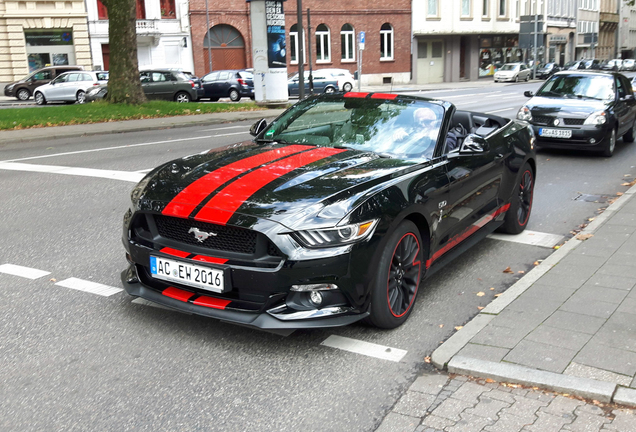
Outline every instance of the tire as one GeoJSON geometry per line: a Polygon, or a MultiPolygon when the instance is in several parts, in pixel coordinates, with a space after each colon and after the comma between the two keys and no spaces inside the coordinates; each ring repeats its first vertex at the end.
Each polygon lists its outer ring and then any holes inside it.
{"type": "Polygon", "coordinates": [[[178,92],[175,96],[174,100],[177,102],[182,103],[187,103],[191,101],[191,98],[189,94],[185,92],[178,92]]]}
{"type": "Polygon", "coordinates": [[[403,221],[389,237],[385,248],[381,253],[371,288],[371,300],[369,322],[378,328],[391,329],[396,328],[405,322],[412,311],[422,274],[422,263],[424,252],[419,232],[415,224],[410,221],[403,221]]]}
{"type": "Polygon", "coordinates": [[[611,157],[613,154],[615,149],[616,143],[616,131],[613,127],[609,139],[605,147],[602,152],[603,157],[611,157]]]}
{"type": "Polygon", "coordinates": [[[76,97],[77,103],[82,104],[86,102],[85,98],[86,96],[85,92],[81,90],[80,89],[77,93],[76,97]]]}
{"type": "Polygon", "coordinates": [[[351,83],[345,83],[343,86],[343,92],[349,92],[351,91],[353,87],[351,83]]]}
{"type": "Polygon", "coordinates": [[[517,76],[519,75],[515,76],[514,82],[519,82],[519,76],[517,76]]]}
{"type": "Polygon", "coordinates": [[[632,126],[623,136],[623,142],[626,143],[632,143],[635,141],[636,135],[636,130],[635,132],[636,124],[636,120],[635,122],[632,126]]]}
{"type": "Polygon", "coordinates": [[[528,82],[530,78],[530,74],[526,75],[525,81],[528,82]]]}
{"type": "Polygon", "coordinates": [[[34,101],[35,99],[36,104],[41,105],[46,105],[47,102],[45,98],[41,92],[36,92],[34,96],[34,101]]]}
{"type": "Polygon", "coordinates": [[[332,94],[336,92],[336,90],[335,88],[331,86],[327,86],[324,90],[324,93],[327,94],[332,94]]]}
{"type": "Polygon", "coordinates": [[[29,99],[31,95],[29,91],[29,90],[22,88],[23,89],[19,89],[16,94],[16,97],[18,100],[25,101],[29,99]]]}
{"type": "Polygon", "coordinates": [[[526,163],[521,170],[514,189],[509,208],[505,216],[503,225],[497,231],[509,234],[518,234],[525,230],[529,219],[532,207],[534,186],[534,174],[530,165],[526,163]]]}
{"type": "Polygon", "coordinates": [[[241,97],[238,91],[234,89],[231,89],[229,93],[229,97],[231,101],[236,102],[240,101],[241,97]]]}

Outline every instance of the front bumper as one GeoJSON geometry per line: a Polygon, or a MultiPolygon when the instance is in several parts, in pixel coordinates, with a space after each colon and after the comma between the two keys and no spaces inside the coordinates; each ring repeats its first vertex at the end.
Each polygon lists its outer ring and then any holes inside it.
{"type": "Polygon", "coordinates": [[[515,82],[516,78],[516,76],[495,76],[494,79],[494,81],[503,82],[515,82]]]}
{"type": "Polygon", "coordinates": [[[611,127],[607,124],[599,126],[593,125],[585,125],[569,127],[557,126],[539,125],[531,124],[536,137],[538,146],[547,148],[566,149],[600,150],[605,147],[610,135],[611,127]],[[569,138],[556,138],[541,136],[541,129],[551,129],[564,130],[568,129],[572,131],[572,136],[569,138]]]}
{"type": "Polygon", "coordinates": [[[14,97],[14,86],[5,86],[4,89],[4,95],[8,97],[14,97]]]}

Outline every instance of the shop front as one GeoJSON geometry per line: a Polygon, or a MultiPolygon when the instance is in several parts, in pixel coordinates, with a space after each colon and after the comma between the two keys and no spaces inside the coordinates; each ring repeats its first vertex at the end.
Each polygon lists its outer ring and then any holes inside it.
{"type": "Polygon", "coordinates": [[[33,71],[46,66],[57,65],[72,65],[76,64],[75,53],[72,29],[25,29],[24,32],[29,72],[33,71]]]}
{"type": "Polygon", "coordinates": [[[486,35],[480,37],[479,44],[479,78],[492,76],[503,64],[523,61],[523,52],[519,47],[519,40],[518,35],[486,35]]]}

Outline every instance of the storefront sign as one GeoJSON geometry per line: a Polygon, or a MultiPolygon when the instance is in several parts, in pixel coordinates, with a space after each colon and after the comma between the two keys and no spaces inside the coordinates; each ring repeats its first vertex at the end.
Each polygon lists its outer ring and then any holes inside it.
{"type": "Polygon", "coordinates": [[[69,30],[29,30],[24,32],[25,38],[26,46],[39,46],[62,45],[73,45],[72,30],[68,29],[69,30]]]}
{"type": "Polygon", "coordinates": [[[566,44],[567,42],[567,36],[565,35],[549,35],[549,40],[550,44],[566,44]]]}

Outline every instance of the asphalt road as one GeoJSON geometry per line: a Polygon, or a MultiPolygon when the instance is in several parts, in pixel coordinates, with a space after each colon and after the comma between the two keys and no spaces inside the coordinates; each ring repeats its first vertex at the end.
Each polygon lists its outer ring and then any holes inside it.
{"type": "MultiPolygon", "coordinates": [[[[438,345],[520,277],[552,252],[552,248],[523,243],[487,238],[422,285],[416,307],[407,324],[391,332],[359,325],[336,329],[297,331],[285,337],[134,302],[122,291],[107,297],[58,285],[75,279],[120,288],[119,274],[126,266],[121,239],[121,223],[135,178],[167,160],[247,139],[249,123],[227,124],[99,136],[0,145],[0,201],[1,233],[0,265],[12,264],[51,273],[35,279],[0,272],[0,430],[40,431],[131,430],[167,431],[182,430],[236,431],[373,431],[421,370],[432,367],[424,361],[438,345]],[[328,346],[338,336],[380,345],[383,352],[406,352],[399,362],[379,358],[366,349],[361,355],[328,346]],[[23,164],[18,171],[6,170],[5,161],[23,164]],[[502,272],[508,266],[514,273],[502,272]]],[[[534,206],[528,229],[556,244],[597,213],[605,201],[628,188],[620,185],[636,177],[636,145],[619,143],[612,159],[589,154],[540,151],[534,206]]],[[[495,84],[486,88],[428,92],[424,95],[450,100],[460,108],[512,117],[524,101],[523,90],[538,88],[539,83],[509,85],[495,84]]]]}

